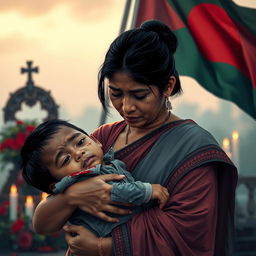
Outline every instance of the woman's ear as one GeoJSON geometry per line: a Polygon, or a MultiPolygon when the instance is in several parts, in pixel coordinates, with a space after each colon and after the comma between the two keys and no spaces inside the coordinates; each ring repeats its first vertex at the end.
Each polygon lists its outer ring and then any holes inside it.
{"type": "Polygon", "coordinates": [[[170,97],[175,86],[176,82],[176,77],[174,76],[170,76],[168,83],[164,91],[163,95],[166,97],[170,97]]]}

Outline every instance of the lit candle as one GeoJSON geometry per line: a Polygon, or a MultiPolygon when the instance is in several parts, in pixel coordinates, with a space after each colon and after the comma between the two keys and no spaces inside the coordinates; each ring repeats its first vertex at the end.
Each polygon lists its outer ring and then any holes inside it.
{"type": "Polygon", "coordinates": [[[231,158],[230,143],[230,139],[228,138],[224,138],[222,143],[223,149],[229,158],[231,158]]]}
{"type": "Polygon", "coordinates": [[[9,197],[10,201],[10,220],[13,221],[17,219],[17,215],[18,199],[17,188],[14,184],[12,185],[11,185],[9,197]]]}
{"type": "Polygon", "coordinates": [[[29,194],[26,198],[25,207],[25,215],[29,217],[31,219],[33,214],[34,208],[33,197],[30,195],[29,194]]]}
{"type": "Polygon", "coordinates": [[[45,193],[47,192],[42,192],[41,199],[44,200],[46,199],[49,194],[45,193]]]}
{"type": "Polygon", "coordinates": [[[233,131],[232,134],[232,151],[233,161],[237,168],[237,169],[239,173],[239,133],[237,131],[233,131]]]}

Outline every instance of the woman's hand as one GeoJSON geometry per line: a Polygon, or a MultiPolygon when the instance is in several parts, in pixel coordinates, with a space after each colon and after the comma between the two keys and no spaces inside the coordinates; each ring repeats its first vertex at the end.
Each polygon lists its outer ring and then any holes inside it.
{"type": "Polygon", "coordinates": [[[85,256],[83,255],[98,256],[102,252],[104,256],[108,256],[112,255],[112,238],[101,238],[101,240],[93,233],[87,229],[82,226],[68,225],[62,227],[66,234],[65,235],[66,242],[68,243],[69,247],[69,251],[75,256],[85,256]]]}
{"type": "MultiPolygon", "coordinates": [[[[116,204],[110,201],[110,197],[111,185],[107,184],[106,181],[115,180],[120,180],[124,178],[124,175],[111,174],[105,175],[94,177],[84,181],[74,184],[63,193],[50,196],[45,200],[40,202],[40,203],[36,208],[33,217],[33,226],[37,233],[44,234],[50,234],[59,230],[60,230],[77,207],[79,207],[83,210],[108,222],[117,222],[118,218],[112,218],[106,215],[103,211],[111,212],[116,214],[125,215],[130,213],[130,211],[116,207],[111,204],[116,204]]],[[[121,202],[120,205],[124,205],[121,202]]]]}
{"type": "Polygon", "coordinates": [[[69,205],[78,207],[82,210],[105,221],[110,222],[118,222],[118,218],[112,218],[103,212],[109,212],[122,215],[130,214],[130,210],[119,208],[112,204],[117,204],[111,201],[110,194],[112,186],[106,183],[107,181],[120,180],[124,179],[124,175],[110,174],[106,175],[100,175],[89,179],[84,181],[78,182],[69,187],[64,193],[67,198],[67,201],[69,205]]]}

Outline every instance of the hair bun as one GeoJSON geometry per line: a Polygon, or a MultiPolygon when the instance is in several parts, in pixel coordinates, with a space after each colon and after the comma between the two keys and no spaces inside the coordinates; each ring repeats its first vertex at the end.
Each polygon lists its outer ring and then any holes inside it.
{"type": "Polygon", "coordinates": [[[158,20],[148,20],[141,24],[140,28],[143,29],[148,32],[156,32],[161,40],[163,40],[167,45],[173,54],[175,53],[177,46],[177,38],[173,32],[171,31],[169,27],[162,22],[158,20]]]}

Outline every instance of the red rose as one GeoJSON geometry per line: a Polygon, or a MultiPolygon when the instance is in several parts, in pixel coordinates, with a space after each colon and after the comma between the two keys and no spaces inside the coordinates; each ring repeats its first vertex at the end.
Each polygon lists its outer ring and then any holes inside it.
{"type": "Polygon", "coordinates": [[[8,146],[9,143],[10,145],[10,141],[8,138],[4,140],[0,146],[1,151],[5,150],[8,146]]]}
{"type": "Polygon", "coordinates": [[[3,149],[8,148],[15,149],[16,148],[15,141],[13,138],[9,138],[5,139],[5,140],[2,144],[3,149]]]}
{"type": "Polygon", "coordinates": [[[0,216],[2,216],[6,214],[6,208],[4,206],[0,206],[0,216]]]}
{"type": "Polygon", "coordinates": [[[18,219],[12,224],[11,229],[12,233],[15,233],[20,231],[23,227],[25,223],[23,219],[18,219]]]}
{"type": "Polygon", "coordinates": [[[44,252],[49,252],[53,251],[53,248],[49,246],[40,246],[42,247],[38,247],[37,250],[37,251],[44,252]]]}
{"type": "Polygon", "coordinates": [[[32,245],[32,237],[31,233],[27,232],[21,232],[18,234],[18,238],[17,243],[19,247],[23,249],[27,249],[31,247],[32,245]]]}
{"type": "Polygon", "coordinates": [[[23,121],[20,120],[16,120],[16,124],[19,125],[23,124],[23,121]]]}
{"type": "Polygon", "coordinates": [[[18,149],[22,147],[24,143],[27,136],[27,134],[23,133],[18,133],[16,136],[15,140],[15,144],[17,148],[18,149]]]}
{"type": "Polygon", "coordinates": [[[31,133],[34,129],[35,130],[36,127],[32,125],[28,125],[27,127],[26,125],[26,132],[27,132],[31,133]]]}
{"type": "Polygon", "coordinates": [[[6,148],[3,142],[1,145],[0,143],[0,151],[2,151],[6,148]]]}

